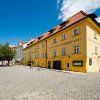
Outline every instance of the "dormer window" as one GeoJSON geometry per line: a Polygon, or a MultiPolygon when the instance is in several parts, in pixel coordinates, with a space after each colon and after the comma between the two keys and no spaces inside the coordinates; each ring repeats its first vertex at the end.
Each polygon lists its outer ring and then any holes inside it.
{"type": "Polygon", "coordinates": [[[41,38],[42,37],[38,37],[39,41],[41,38]]]}
{"type": "Polygon", "coordinates": [[[53,33],[53,29],[49,31],[51,35],[53,33]]]}
{"type": "Polygon", "coordinates": [[[66,22],[65,22],[61,24],[61,28],[64,28],[66,26],[66,22]]]}

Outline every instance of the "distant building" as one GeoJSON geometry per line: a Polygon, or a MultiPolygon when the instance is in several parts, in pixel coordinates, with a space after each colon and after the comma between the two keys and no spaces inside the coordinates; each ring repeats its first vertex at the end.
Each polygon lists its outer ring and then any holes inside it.
{"type": "Polygon", "coordinates": [[[21,64],[23,61],[23,57],[24,59],[23,54],[23,49],[26,48],[27,44],[35,39],[31,39],[30,41],[26,42],[19,41],[18,44],[18,46],[16,48],[16,55],[15,59],[16,57],[16,62],[21,64]]]}
{"type": "Polygon", "coordinates": [[[16,57],[15,58],[17,63],[22,63],[23,55],[23,48],[25,48],[27,44],[26,42],[19,41],[18,44],[18,46],[16,46],[16,57]]]}
{"type": "Polygon", "coordinates": [[[57,26],[53,28],[47,32],[36,38],[35,40],[28,43],[26,48],[24,48],[24,64],[27,65],[30,63],[31,60],[33,66],[38,66],[48,68],[60,69],[67,70],[85,72],[99,72],[100,70],[100,24],[95,20],[96,16],[95,14],[86,14],[85,12],[81,11],[79,12],[68,19],[57,26]]]}

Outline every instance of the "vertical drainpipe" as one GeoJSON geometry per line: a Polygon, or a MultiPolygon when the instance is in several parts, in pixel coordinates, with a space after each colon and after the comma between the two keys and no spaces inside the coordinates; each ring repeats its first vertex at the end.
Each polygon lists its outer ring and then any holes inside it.
{"type": "Polygon", "coordinates": [[[47,66],[47,40],[45,40],[46,42],[46,55],[45,53],[46,57],[46,68],[47,66]]]}

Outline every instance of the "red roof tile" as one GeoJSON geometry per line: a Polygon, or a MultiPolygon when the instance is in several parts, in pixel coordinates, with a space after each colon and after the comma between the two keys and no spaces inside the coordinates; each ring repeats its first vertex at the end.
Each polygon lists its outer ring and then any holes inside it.
{"type": "MultiPolygon", "coordinates": [[[[79,12],[66,20],[66,21],[63,22],[57,26],[53,28],[49,31],[45,33],[39,37],[34,40],[32,44],[34,44],[48,37],[53,34],[54,34],[59,31],[63,29],[62,27],[61,29],[61,25],[64,23],[66,23],[66,24],[64,28],[69,26],[87,17],[89,15],[85,13],[86,12],[81,11],[79,12]],[[52,31],[52,33],[49,32],[52,31]]],[[[28,46],[27,45],[27,47],[28,47],[28,46]]]]}

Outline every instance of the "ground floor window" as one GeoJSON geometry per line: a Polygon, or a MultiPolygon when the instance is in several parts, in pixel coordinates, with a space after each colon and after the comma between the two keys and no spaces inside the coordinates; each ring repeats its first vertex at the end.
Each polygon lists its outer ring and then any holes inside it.
{"type": "Polygon", "coordinates": [[[92,65],[92,58],[89,58],[89,65],[92,65]]]}
{"type": "Polygon", "coordinates": [[[66,62],[65,66],[68,68],[70,67],[70,63],[66,62]]]}
{"type": "Polygon", "coordinates": [[[83,65],[83,61],[73,61],[73,66],[80,67],[84,66],[83,65]]]}

